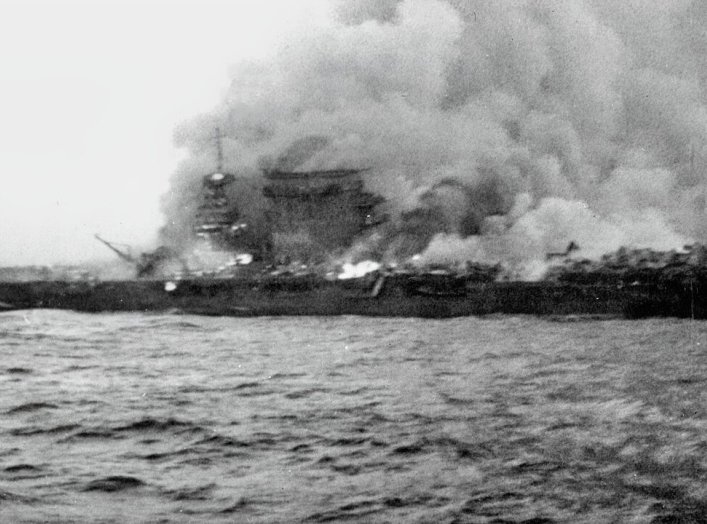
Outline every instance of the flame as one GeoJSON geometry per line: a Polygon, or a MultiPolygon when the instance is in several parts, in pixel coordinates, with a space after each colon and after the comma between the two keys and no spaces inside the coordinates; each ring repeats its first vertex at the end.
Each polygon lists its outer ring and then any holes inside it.
{"type": "Polygon", "coordinates": [[[362,277],[369,273],[376,271],[381,268],[381,264],[372,260],[365,260],[355,264],[349,263],[343,263],[341,272],[336,276],[340,280],[362,277]]]}

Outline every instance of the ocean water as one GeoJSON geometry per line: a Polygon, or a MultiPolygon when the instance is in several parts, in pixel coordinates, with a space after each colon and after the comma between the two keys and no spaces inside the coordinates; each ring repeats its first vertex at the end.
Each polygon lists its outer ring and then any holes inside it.
{"type": "Polygon", "coordinates": [[[133,314],[86,314],[40,311],[0,313],[0,522],[528,522],[707,522],[707,323],[687,320],[606,321],[523,317],[468,318],[447,320],[339,318],[267,318],[245,319],[133,314]]]}

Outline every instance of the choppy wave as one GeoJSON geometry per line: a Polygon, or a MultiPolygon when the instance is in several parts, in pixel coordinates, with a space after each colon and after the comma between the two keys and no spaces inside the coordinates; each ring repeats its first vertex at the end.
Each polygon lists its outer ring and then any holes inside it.
{"type": "Polygon", "coordinates": [[[705,399],[707,323],[671,320],[597,322],[577,319],[569,323],[518,317],[432,321],[348,318],[230,319],[124,314],[98,316],[40,310],[26,314],[2,313],[0,385],[0,522],[94,522],[98,521],[175,522],[605,522],[706,522],[707,412],[705,399]]]}

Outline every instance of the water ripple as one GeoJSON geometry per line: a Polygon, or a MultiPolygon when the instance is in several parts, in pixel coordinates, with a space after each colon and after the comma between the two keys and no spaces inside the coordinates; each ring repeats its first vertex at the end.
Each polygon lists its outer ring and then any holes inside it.
{"type": "Polygon", "coordinates": [[[534,524],[557,522],[706,522],[707,448],[707,355],[695,342],[707,339],[707,323],[667,320],[630,322],[499,317],[425,321],[405,319],[318,318],[232,319],[140,314],[90,315],[38,310],[27,315],[0,313],[3,365],[0,371],[0,521],[57,522],[158,522],[508,522],[534,524]]]}

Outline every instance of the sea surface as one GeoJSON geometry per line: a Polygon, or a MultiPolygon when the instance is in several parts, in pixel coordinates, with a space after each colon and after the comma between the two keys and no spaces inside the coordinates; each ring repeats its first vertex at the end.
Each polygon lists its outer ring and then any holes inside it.
{"type": "Polygon", "coordinates": [[[480,523],[625,522],[638,523],[707,522],[707,323],[672,319],[636,321],[496,317],[445,320],[377,319],[353,317],[244,319],[144,314],[92,314],[39,310],[0,314],[0,522],[363,522],[480,523]]]}

